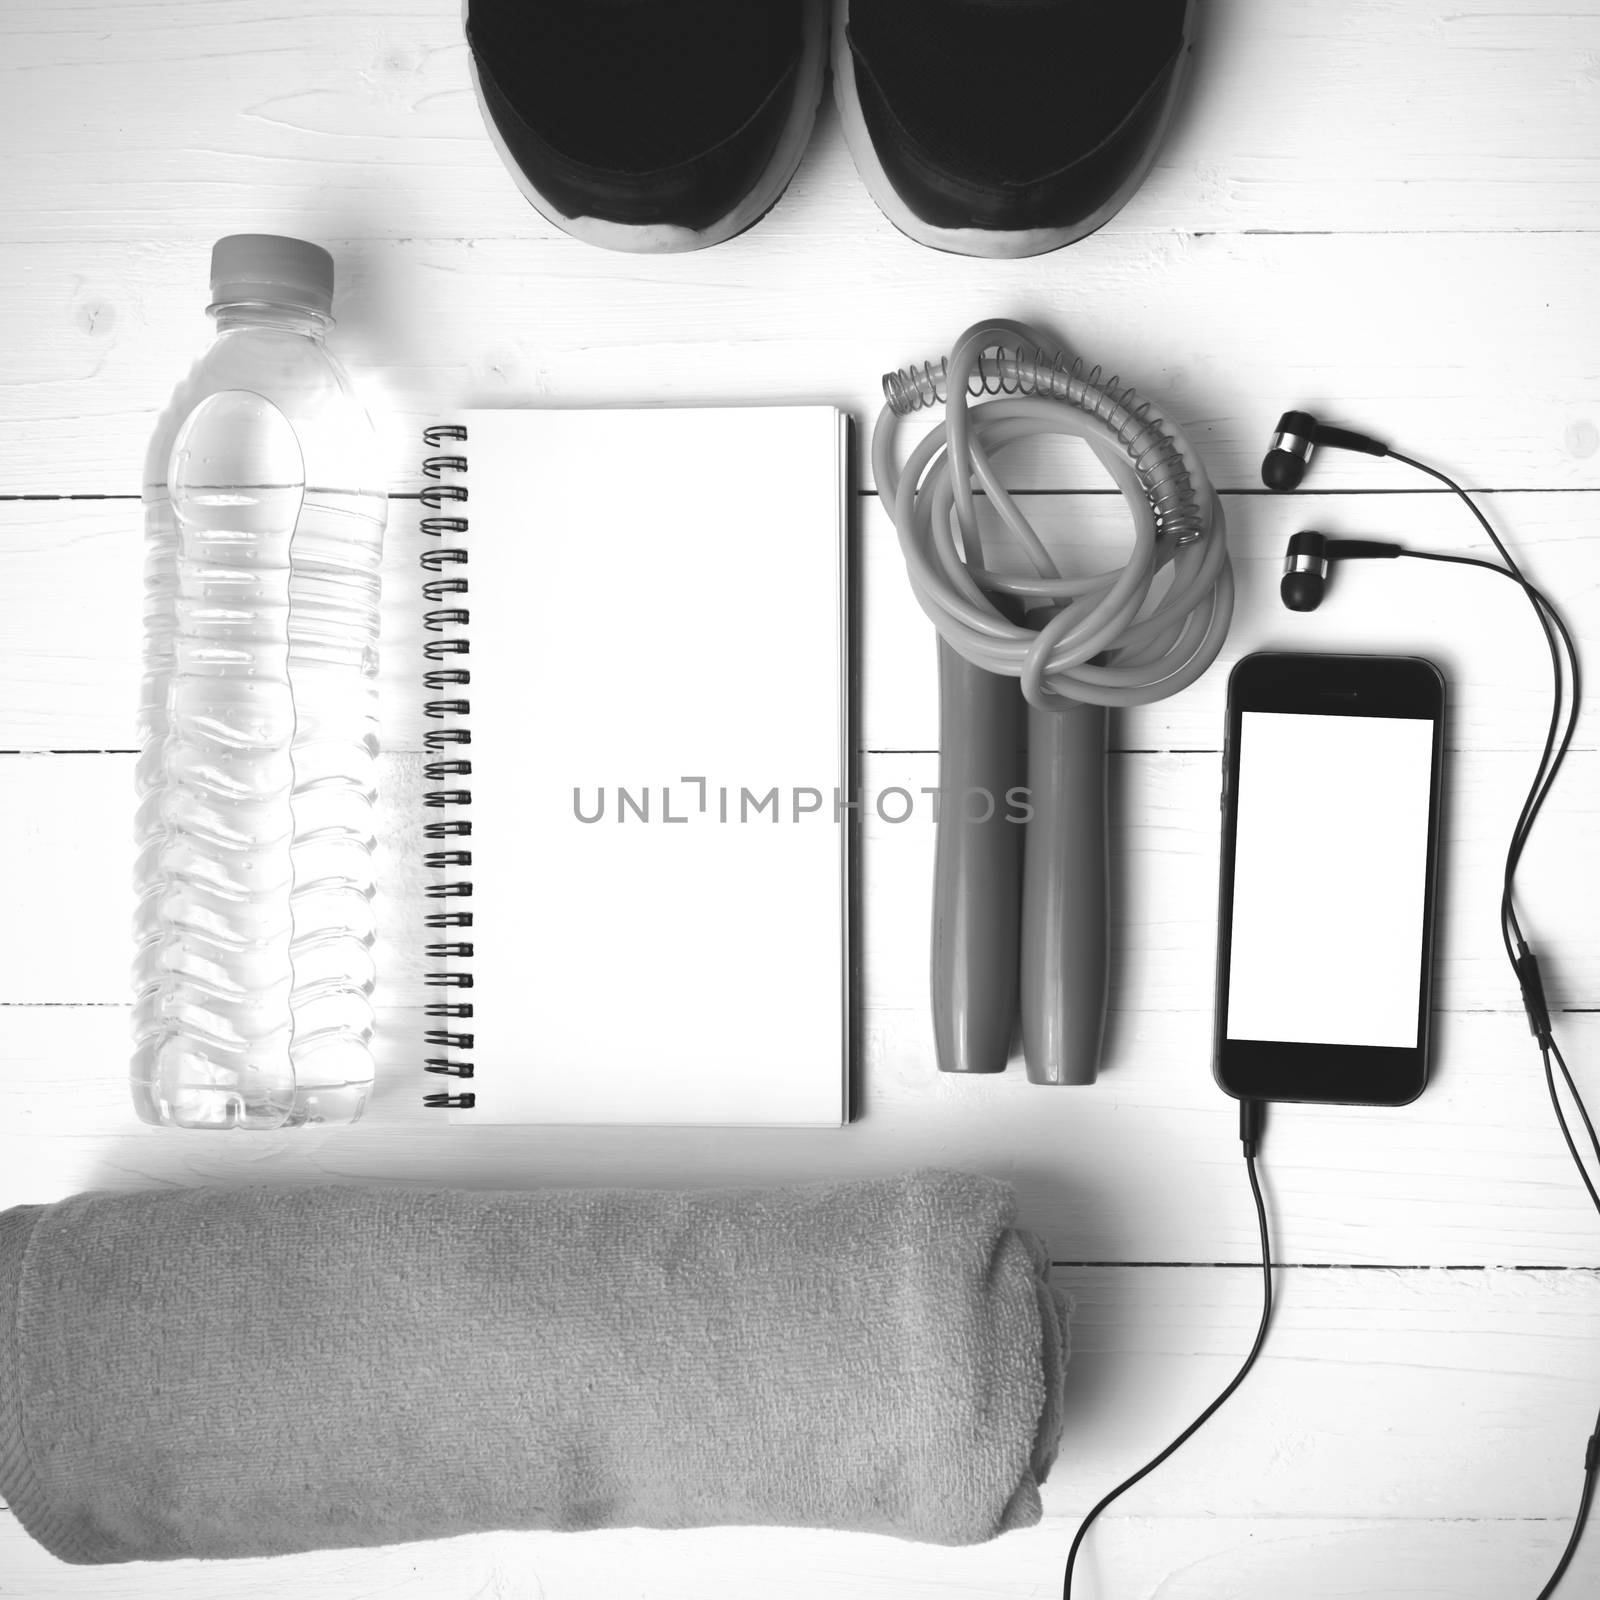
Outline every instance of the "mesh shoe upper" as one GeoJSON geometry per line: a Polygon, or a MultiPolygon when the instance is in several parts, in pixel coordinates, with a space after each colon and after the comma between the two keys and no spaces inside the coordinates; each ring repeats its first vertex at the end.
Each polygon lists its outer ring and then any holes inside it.
{"type": "Polygon", "coordinates": [[[709,227],[753,187],[772,159],[789,118],[801,51],[802,0],[468,0],[467,31],[488,113],[527,181],[561,213],[638,224],[666,223],[693,229],[709,227]]]}
{"type": "Polygon", "coordinates": [[[883,169],[902,199],[924,221],[943,228],[1026,229],[1070,225],[1103,209],[1147,160],[1164,122],[1168,89],[1184,50],[1185,0],[849,0],[849,42],[862,114],[883,169]]]}

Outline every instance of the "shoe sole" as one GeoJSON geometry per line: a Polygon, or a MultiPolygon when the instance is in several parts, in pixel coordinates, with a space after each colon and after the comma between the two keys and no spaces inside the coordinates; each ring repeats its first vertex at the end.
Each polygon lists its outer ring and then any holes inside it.
{"type": "MultiPolygon", "coordinates": [[[[777,203],[791,181],[811,136],[825,85],[828,57],[825,33],[827,18],[826,0],[805,0],[801,44],[801,78],[777,150],[759,182],[733,209],[708,228],[697,230],[668,224],[624,224],[588,216],[571,216],[558,209],[528,178],[511,153],[489,113],[472,49],[468,46],[468,62],[474,94],[492,145],[527,202],[554,226],[583,242],[614,251],[644,254],[682,253],[722,243],[749,228],[777,203]]],[[[470,0],[462,0],[461,22],[464,37],[470,0]]]]}
{"type": "Polygon", "coordinates": [[[856,86],[854,64],[846,34],[849,0],[833,0],[833,89],[847,145],[858,173],[875,203],[896,229],[919,244],[948,253],[996,259],[1030,257],[1059,249],[1094,233],[1121,209],[1145,180],[1165,139],[1187,77],[1193,42],[1193,3],[1186,9],[1181,53],[1165,97],[1155,135],[1141,161],[1112,197],[1094,212],[1067,227],[1018,230],[937,227],[923,220],[902,201],[879,160],[864,116],[856,86]]]}

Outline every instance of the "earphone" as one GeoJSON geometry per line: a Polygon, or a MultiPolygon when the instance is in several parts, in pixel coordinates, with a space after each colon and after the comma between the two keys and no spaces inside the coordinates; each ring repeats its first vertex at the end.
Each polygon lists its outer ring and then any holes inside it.
{"type": "Polygon", "coordinates": [[[1280,417],[1271,445],[1263,461],[1262,478],[1267,488],[1277,491],[1290,491],[1300,486],[1316,446],[1345,449],[1381,457],[1392,453],[1386,445],[1372,437],[1349,430],[1322,424],[1307,412],[1289,410],[1280,417]]]}
{"type": "MultiPolygon", "coordinates": [[[[1549,1097],[1568,1150],[1596,1210],[1600,1212],[1600,1193],[1581,1155],[1556,1086],[1557,1069],[1579,1117],[1596,1161],[1600,1163],[1600,1139],[1555,1039],[1537,958],[1526,939],[1513,901],[1514,876],[1527,840],[1573,739],[1581,703],[1580,661],[1570,629],[1552,601],[1529,580],[1467,491],[1442,472],[1367,435],[1322,423],[1305,411],[1283,413],[1261,467],[1262,482],[1272,491],[1285,492],[1300,487],[1317,447],[1334,448],[1397,460],[1437,480],[1466,505],[1504,565],[1472,556],[1410,550],[1390,542],[1331,539],[1314,530],[1299,531],[1289,540],[1280,587],[1281,600],[1290,611],[1309,612],[1322,604],[1333,563],[1343,559],[1419,559],[1480,568],[1516,582],[1533,607],[1550,652],[1554,689],[1551,717],[1536,772],[1514,827],[1505,860],[1500,908],[1502,938],[1543,1063],[1549,1097]]],[[[1272,1315],[1271,1258],[1266,1212],[1255,1170],[1265,1108],[1260,1101],[1240,1101],[1240,1137],[1261,1234],[1264,1285],[1262,1313],[1253,1345],[1233,1379],[1191,1424],[1151,1460],[1102,1498],[1081,1521],[1067,1558],[1062,1597],[1070,1600],[1074,1564],[1087,1531],[1104,1509],[1168,1458],[1215,1413],[1247,1376],[1263,1346],[1272,1315]]],[[[1600,1420],[1598,1416],[1585,1450],[1583,1488],[1568,1543],[1535,1600],[1549,1600],[1566,1573],[1583,1534],[1600,1475],[1600,1420]]]]}
{"type": "MultiPolygon", "coordinates": [[[[1552,1062],[1557,1065],[1599,1160],[1600,1144],[1582,1098],[1555,1041],[1537,959],[1525,940],[1512,900],[1514,875],[1527,837],[1560,768],[1575,731],[1580,704],[1580,663],[1570,630],[1551,600],[1529,581],[1468,493],[1442,472],[1393,450],[1376,438],[1322,423],[1305,411],[1289,411],[1282,415],[1260,470],[1264,485],[1277,492],[1299,487],[1317,446],[1394,458],[1433,477],[1462,500],[1487,535],[1504,566],[1474,557],[1407,550],[1398,544],[1360,540],[1330,540],[1310,529],[1294,534],[1289,541],[1279,591],[1285,607],[1298,612],[1312,611],[1321,603],[1332,563],[1341,559],[1388,559],[1406,557],[1478,567],[1510,579],[1523,589],[1533,607],[1550,650],[1554,688],[1551,719],[1536,774],[1512,834],[1504,868],[1501,921],[1506,952],[1520,988],[1531,1031],[1541,1051],[1551,1103],[1573,1161],[1597,1211],[1600,1197],[1580,1154],[1558,1096],[1552,1062]]],[[[1586,1447],[1584,1485],[1570,1540],[1538,1600],[1553,1595],[1577,1548],[1596,1488],[1600,1457],[1600,1417],[1586,1447]]]]}
{"type": "Polygon", "coordinates": [[[1330,567],[1334,560],[1357,558],[1397,558],[1406,552],[1397,544],[1355,540],[1329,540],[1315,530],[1305,530],[1291,536],[1280,586],[1280,596],[1287,609],[1299,612],[1315,611],[1323,598],[1330,567]]]}

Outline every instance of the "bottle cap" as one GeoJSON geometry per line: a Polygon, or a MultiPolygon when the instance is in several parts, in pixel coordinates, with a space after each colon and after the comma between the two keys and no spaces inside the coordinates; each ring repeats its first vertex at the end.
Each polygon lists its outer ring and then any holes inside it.
{"type": "Polygon", "coordinates": [[[212,250],[210,278],[213,304],[261,302],[291,305],[326,316],[331,314],[334,280],[334,258],[320,246],[290,237],[265,234],[237,234],[218,239],[212,250]]]}

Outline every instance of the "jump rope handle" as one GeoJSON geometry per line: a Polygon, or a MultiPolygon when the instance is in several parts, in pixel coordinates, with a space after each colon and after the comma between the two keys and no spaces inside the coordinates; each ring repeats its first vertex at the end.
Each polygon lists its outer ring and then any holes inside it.
{"type": "Polygon", "coordinates": [[[1108,710],[1100,706],[1073,704],[1061,710],[1027,709],[1028,784],[1033,811],[1026,826],[1020,939],[1020,1000],[1024,1054],[1030,1082],[1060,1085],[1091,1085],[1097,1076],[1106,1019],[1109,984],[1109,858],[1107,784],[1108,710]]]}
{"type": "Polygon", "coordinates": [[[1025,814],[1012,803],[1026,781],[1026,707],[1015,678],[998,677],[972,665],[941,640],[939,644],[940,766],[931,947],[931,996],[937,1065],[942,1072],[997,1073],[1007,1066],[1018,1007],[1018,970],[1025,814]]]}
{"type": "Polygon", "coordinates": [[[1015,680],[982,671],[939,643],[941,768],[934,880],[931,990],[937,1065],[944,1072],[991,1073],[1005,1069],[1020,1008],[1027,1075],[1035,1083],[1069,1085],[1095,1082],[1105,1026],[1109,978],[1109,893],[1107,785],[1108,711],[1080,704],[1049,712],[1027,707],[1015,680]]]}

